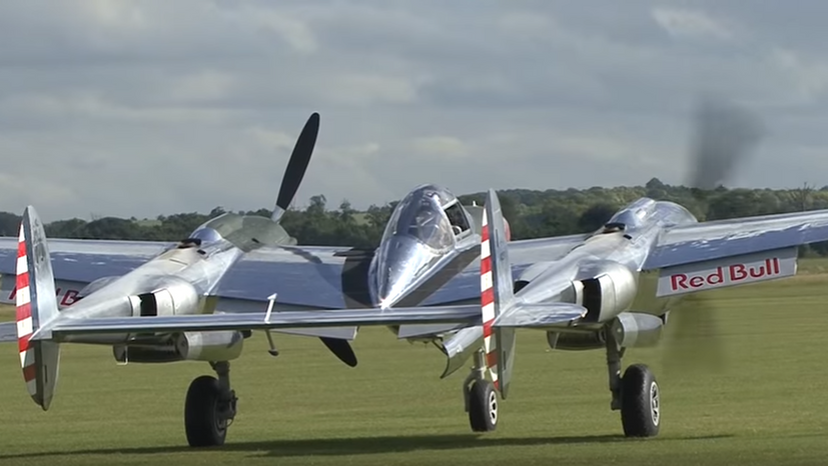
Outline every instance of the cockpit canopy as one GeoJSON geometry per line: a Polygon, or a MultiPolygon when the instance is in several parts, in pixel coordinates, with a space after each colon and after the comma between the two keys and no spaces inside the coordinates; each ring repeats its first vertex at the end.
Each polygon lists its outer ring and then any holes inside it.
{"type": "Polygon", "coordinates": [[[626,206],[615,214],[604,226],[600,231],[603,233],[609,233],[621,231],[640,226],[653,211],[655,208],[655,201],[646,198],[642,198],[626,206]]]}
{"type": "Polygon", "coordinates": [[[443,251],[454,246],[456,236],[463,234],[470,230],[470,220],[455,196],[446,189],[433,185],[424,185],[417,188],[407,195],[398,205],[390,218],[383,236],[383,240],[392,236],[408,235],[437,251],[443,251]]]}
{"type": "Polygon", "coordinates": [[[241,215],[233,213],[226,213],[209,220],[199,227],[191,234],[190,239],[200,240],[201,244],[212,244],[221,240],[225,240],[244,251],[250,251],[263,245],[290,244],[290,238],[282,227],[268,218],[252,215],[241,215]]]}

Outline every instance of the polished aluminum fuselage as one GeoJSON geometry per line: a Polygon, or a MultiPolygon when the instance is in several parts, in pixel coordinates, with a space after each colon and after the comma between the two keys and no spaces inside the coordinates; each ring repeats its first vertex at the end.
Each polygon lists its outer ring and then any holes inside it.
{"type": "Polygon", "coordinates": [[[415,306],[450,277],[461,271],[473,261],[478,252],[480,227],[450,191],[435,185],[423,185],[413,190],[396,207],[389,220],[379,247],[369,268],[369,289],[374,306],[383,309],[398,306],[415,306]]]}

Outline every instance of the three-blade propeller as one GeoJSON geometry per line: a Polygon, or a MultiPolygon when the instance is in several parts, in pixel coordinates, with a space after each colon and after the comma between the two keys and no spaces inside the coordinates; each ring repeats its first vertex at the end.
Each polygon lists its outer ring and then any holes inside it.
{"type": "MultiPolygon", "coordinates": [[[[693,139],[691,143],[691,173],[686,183],[693,190],[694,198],[705,206],[709,192],[723,184],[734,172],[739,164],[745,163],[764,135],[765,129],[758,116],[733,103],[706,98],[701,103],[695,116],[693,139]]],[[[676,308],[671,311],[664,355],[669,367],[674,366],[683,370],[696,368],[719,369],[723,367],[724,356],[717,326],[717,312],[707,291],[687,298],[676,308]]]]}

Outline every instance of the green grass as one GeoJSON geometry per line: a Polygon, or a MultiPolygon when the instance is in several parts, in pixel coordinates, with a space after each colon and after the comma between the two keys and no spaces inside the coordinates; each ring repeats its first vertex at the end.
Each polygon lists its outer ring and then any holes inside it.
{"type": "Polygon", "coordinates": [[[257,333],[231,371],[241,410],[223,448],[204,451],[187,448],[182,421],[184,395],[191,378],[209,372],[206,363],[116,366],[108,348],[64,345],[58,391],[50,411],[44,413],[26,396],[13,344],[0,351],[0,420],[0,464],[177,464],[384,465],[395,464],[556,465],[825,465],[828,452],[828,363],[825,340],[828,329],[828,275],[812,274],[787,280],[713,292],[718,309],[716,323],[722,334],[726,357],[721,370],[686,372],[667,365],[660,348],[629,351],[623,362],[650,364],[662,387],[663,423],[660,437],[641,441],[622,438],[619,413],[610,411],[603,351],[572,353],[548,350],[542,332],[520,332],[516,371],[509,398],[501,403],[501,420],[497,433],[472,436],[461,402],[460,386],[464,372],[439,381],[444,362],[436,348],[399,342],[385,329],[364,329],[354,344],[361,364],[352,370],[335,360],[315,338],[276,337],[282,354],[274,359],[265,352],[264,338],[257,333]]]}

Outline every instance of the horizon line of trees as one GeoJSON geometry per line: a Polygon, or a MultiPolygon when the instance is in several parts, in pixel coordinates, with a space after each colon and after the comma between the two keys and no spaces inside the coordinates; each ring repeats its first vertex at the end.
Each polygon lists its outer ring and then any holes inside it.
{"type": "MultiPolygon", "coordinates": [[[[601,226],[621,207],[641,197],[673,201],[686,207],[701,221],[822,209],[828,209],[828,186],[818,189],[806,184],[795,189],[743,188],[728,189],[722,186],[712,190],[699,190],[683,186],[666,185],[655,177],[643,186],[555,190],[498,189],[504,215],[510,222],[513,240],[563,235],[593,231],[601,226]]],[[[329,207],[327,198],[320,194],[311,197],[305,209],[289,209],[283,217],[282,226],[303,245],[331,245],[368,248],[377,246],[396,201],[380,205],[372,205],[363,211],[356,210],[344,199],[335,210],[329,207]]],[[[202,223],[227,211],[217,206],[208,213],[193,212],[159,216],[153,220],[131,218],[105,217],[88,220],[77,218],[53,221],[45,225],[47,237],[58,238],[174,241],[185,238],[202,223]]],[[[21,216],[8,212],[0,212],[0,236],[17,236],[21,216]]],[[[485,192],[457,196],[464,205],[484,204],[485,192]]],[[[818,243],[806,248],[806,253],[828,255],[828,244],[818,243]]],[[[269,207],[253,211],[241,211],[237,213],[270,216],[269,207]]]]}

